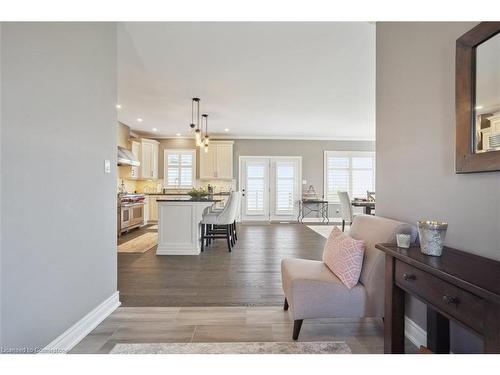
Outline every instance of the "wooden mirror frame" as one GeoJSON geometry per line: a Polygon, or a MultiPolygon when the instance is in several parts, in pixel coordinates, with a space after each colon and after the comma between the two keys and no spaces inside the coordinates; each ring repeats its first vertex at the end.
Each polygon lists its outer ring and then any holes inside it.
{"type": "Polygon", "coordinates": [[[466,173],[479,172],[500,171],[500,151],[492,151],[480,153],[475,153],[474,142],[474,117],[476,73],[476,47],[500,32],[500,22],[482,22],[456,40],[456,80],[455,84],[456,96],[456,161],[455,165],[456,173],[466,173]]]}

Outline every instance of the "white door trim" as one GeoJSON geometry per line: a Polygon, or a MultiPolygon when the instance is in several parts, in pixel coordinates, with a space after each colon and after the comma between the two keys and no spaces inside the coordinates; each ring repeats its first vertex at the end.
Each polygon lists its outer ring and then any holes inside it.
{"type": "Polygon", "coordinates": [[[262,221],[260,222],[269,221],[269,215],[270,217],[269,209],[270,205],[269,201],[270,199],[269,194],[270,165],[270,159],[265,157],[257,156],[256,157],[252,156],[240,156],[239,177],[240,175],[239,184],[239,189],[241,190],[242,194],[241,204],[240,208],[241,218],[242,221],[262,221]],[[259,162],[262,161],[266,165],[264,177],[265,183],[265,188],[267,187],[268,191],[264,191],[264,197],[263,208],[265,212],[261,214],[248,215],[245,209],[246,199],[247,194],[248,196],[248,191],[243,191],[243,186],[247,188],[243,182],[243,176],[246,175],[244,170],[246,167],[246,163],[251,162],[259,162]]]}

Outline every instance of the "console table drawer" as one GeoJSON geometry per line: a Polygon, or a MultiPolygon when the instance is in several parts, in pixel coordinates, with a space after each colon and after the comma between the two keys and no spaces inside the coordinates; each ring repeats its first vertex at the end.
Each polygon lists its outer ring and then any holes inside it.
{"type": "Polygon", "coordinates": [[[479,333],[483,333],[484,301],[480,298],[449,283],[443,280],[399,260],[396,260],[395,269],[395,282],[405,289],[414,294],[419,296],[445,313],[475,330],[479,333]]]}

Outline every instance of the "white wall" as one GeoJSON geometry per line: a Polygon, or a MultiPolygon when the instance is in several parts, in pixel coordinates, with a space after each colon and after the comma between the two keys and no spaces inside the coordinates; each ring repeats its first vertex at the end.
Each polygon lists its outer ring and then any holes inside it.
{"type": "Polygon", "coordinates": [[[116,244],[116,79],[116,25],[109,23],[3,23],[1,37],[1,133],[1,261],[2,345],[7,348],[42,347],[50,342],[115,292],[117,287],[116,244]],[[104,159],[111,159],[112,173],[104,174],[104,159]]]}
{"type": "MultiPolygon", "coordinates": [[[[455,40],[477,23],[377,23],[377,129],[376,133],[377,173],[377,214],[414,223],[421,219],[443,220],[450,223],[445,244],[465,251],[500,260],[500,173],[486,173],[462,175],[455,174],[455,40]]],[[[453,329],[452,345],[455,352],[480,350],[479,341],[459,330],[453,329]]],[[[425,307],[415,299],[408,302],[408,315],[421,325],[425,325],[425,307]]]]}

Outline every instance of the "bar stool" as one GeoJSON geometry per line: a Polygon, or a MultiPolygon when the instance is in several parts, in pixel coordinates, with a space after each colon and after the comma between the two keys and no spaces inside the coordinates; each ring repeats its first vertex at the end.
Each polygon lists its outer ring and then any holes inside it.
{"type": "MultiPolygon", "coordinates": [[[[214,208],[214,206],[213,205],[204,209],[202,217],[205,217],[205,215],[212,214],[220,214],[230,203],[233,196],[231,192],[225,204],[222,208],[214,208]]],[[[214,231],[215,227],[213,224],[207,224],[206,229],[205,227],[206,234],[210,234],[214,231]]],[[[207,246],[212,243],[212,238],[207,237],[205,245],[207,246]]]]}
{"type": "Polygon", "coordinates": [[[220,212],[210,212],[203,215],[201,223],[201,251],[204,251],[205,241],[210,241],[213,239],[226,239],[228,247],[228,251],[230,252],[235,243],[235,230],[234,226],[238,209],[239,196],[240,192],[232,192],[228,201],[228,202],[220,212]]]}

